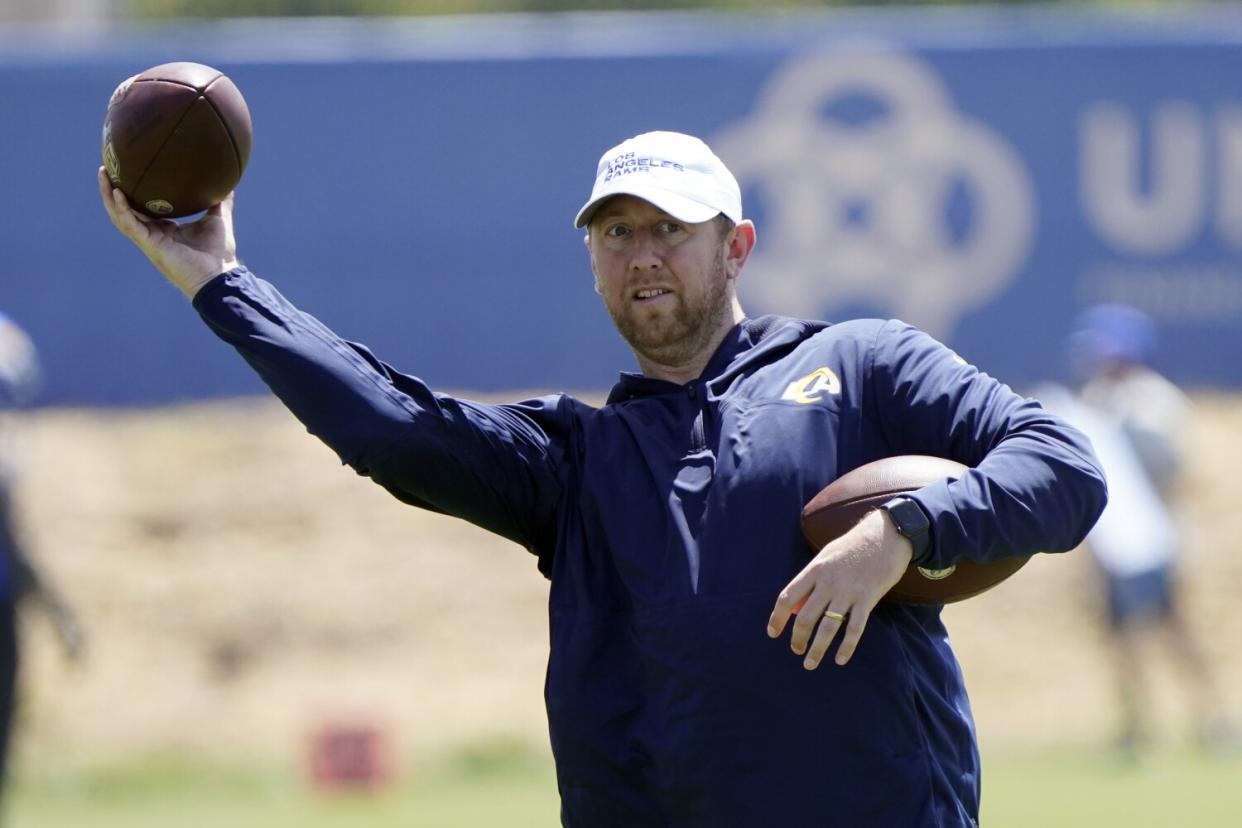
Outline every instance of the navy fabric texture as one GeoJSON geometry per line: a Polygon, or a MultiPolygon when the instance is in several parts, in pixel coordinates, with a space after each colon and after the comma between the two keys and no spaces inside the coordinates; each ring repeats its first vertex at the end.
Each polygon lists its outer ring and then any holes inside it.
{"type": "Polygon", "coordinates": [[[812,558],[798,528],[801,506],[835,477],[873,460],[902,453],[950,457],[972,468],[961,479],[929,486],[913,495],[931,518],[931,546],[921,563],[931,566],[1076,547],[1104,506],[1106,486],[1084,436],[965,362],[927,335],[899,321],[861,320],[835,324],[771,317],[745,320],[734,328],[699,379],[685,386],[625,373],[600,409],[560,394],[499,406],[438,395],[295,308],[269,284],[242,268],[217,277],[194,299],[197,310],[217,335],[234,346],[301,421],[347,463],[407,503],[463,518],[527,547],[551,582],[546,701],[565,826],[959,826],[978,822],[979,760],[969,700],[938,609],[884,604],[876,609],[851,664],[805,671],[787,640],[769,640],[764,628],[778,593],[812,558]]]}
{"type": "Polygon", "coordinates": [[[19,539],[17,535],[13,511],[12,494],[4,480],[0,477],[0,604],[15,604],[19,597],[18,572],[17,561],[25,556],[19,539]]]}

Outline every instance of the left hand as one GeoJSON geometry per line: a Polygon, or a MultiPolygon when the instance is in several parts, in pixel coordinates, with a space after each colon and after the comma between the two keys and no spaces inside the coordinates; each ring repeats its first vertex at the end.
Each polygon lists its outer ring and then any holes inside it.
{"type": "Polygon", "coordinates": [[[903,576],[912,560],[912,543],[898,532],[886,512],[874,509],[847,533],[831,542],[781,591],[768,623],[768,635],[773,638],[781,636],[791,616],[796,617],[791,636],[791,647],[794,653],[804,656],[804,668],[815,670],[844,622],[845,631],[834,661],[840,666],[847,664],[859,643],[870,614],[881,599],[903,576]]]}

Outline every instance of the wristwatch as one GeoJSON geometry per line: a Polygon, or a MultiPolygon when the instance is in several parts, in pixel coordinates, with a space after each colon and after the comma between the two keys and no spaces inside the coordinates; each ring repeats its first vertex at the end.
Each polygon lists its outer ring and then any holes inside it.
{"type": "Polygon", "coordinates": [[[930,522],[922,508],[912,499],[902,496],[897,496],[878,507],[887,512],[892,520],[898,532],[910,540],[913,547],[913,562],[918,563],[928,550],[930,542],[930,522]]]}

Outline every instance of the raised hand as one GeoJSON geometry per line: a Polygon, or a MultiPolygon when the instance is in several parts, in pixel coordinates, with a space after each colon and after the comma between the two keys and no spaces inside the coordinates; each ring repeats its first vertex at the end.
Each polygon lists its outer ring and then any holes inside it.
{"type": "Polygon", "coordinates": [[[112,223],[142,251],[164,276],[191,299],[204,284],[215,276],[238,266],[232,218],[233,193],[195,221],[181,224],[171,220],[150,218],[132,209],[121,191],[113,187],[104,167],[99,167],[98,178],[101,198],[112,223]]]}

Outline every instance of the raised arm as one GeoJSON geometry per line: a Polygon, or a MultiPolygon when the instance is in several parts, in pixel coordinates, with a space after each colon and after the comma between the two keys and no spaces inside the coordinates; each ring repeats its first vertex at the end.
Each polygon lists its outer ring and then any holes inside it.
{"type": "Polygon", "coordinates": [[[483,404],[434,393],[420,379],[397,372],[359,344],[345,341],[311,315],[297,309],[270,284],[241,267],[213,279],[198,292],[193,305],[214,333],[235,348],[310,432],[332,448],[343,462],[381,485],[404,502],[460,517],[543,553],[550,547],[549,533],[560,494],[560,463],[571,420],[566,397],[551,396],[508,405],[483,404]]]}
{"type": "Polygon", "coordinates": [[[192,303],[212,331],[238,351],[308,430],[334,449],[342,461],[412,505],[457,516],[514,540],[539,554],[545,570],[561,487],[561,461],[572,423],[568,399],[549,397],[512,405],[484,405],[432,393],[419,379],[398,373],[374,357],[365,347],[343,340],[316,319],[293,306],[274,287],[238,265],[232,223],[232,196],[195,222],[185,224],[147,219],[129,208],[122,194],[100,173],[101,196],[113,222],[192,303]]]}

